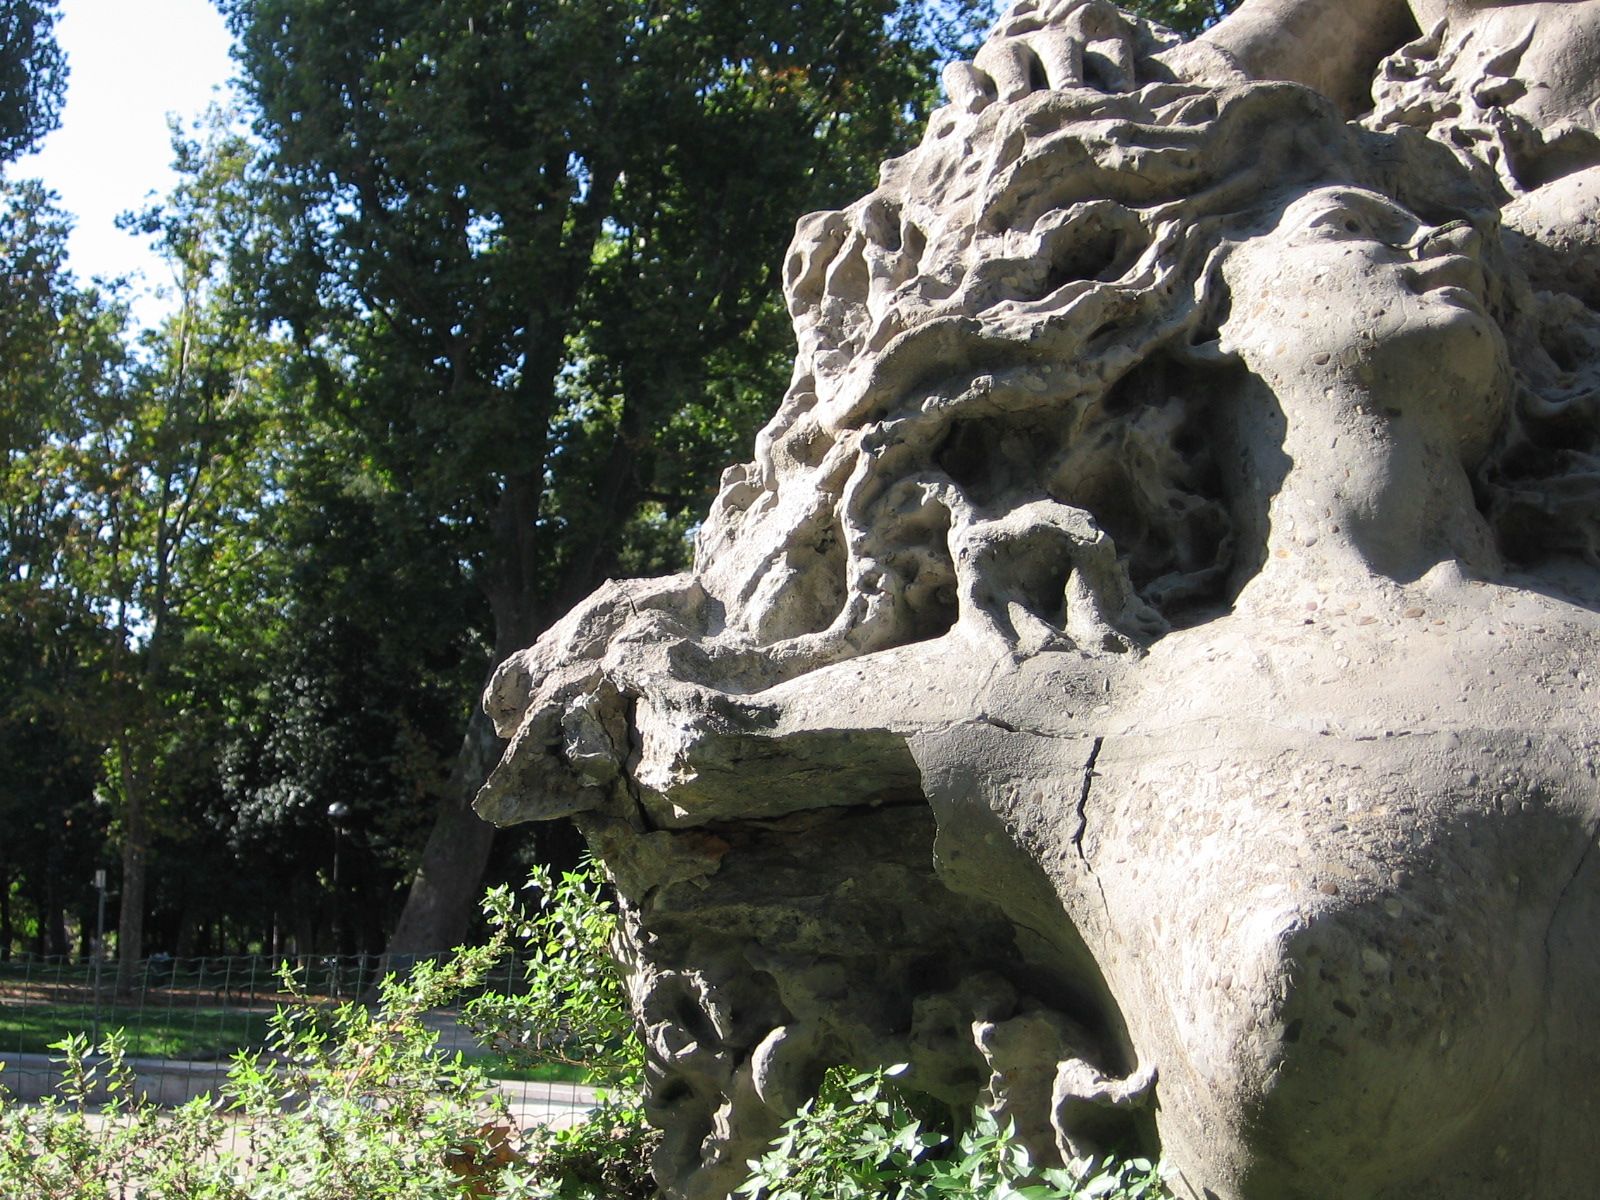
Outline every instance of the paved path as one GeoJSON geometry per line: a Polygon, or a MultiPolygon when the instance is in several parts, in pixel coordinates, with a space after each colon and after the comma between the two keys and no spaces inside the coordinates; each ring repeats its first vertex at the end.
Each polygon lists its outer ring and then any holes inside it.
{"type": "MultiPolygon", "coordinates": [[[[567,1124],[582,1118],[594,1105],[594,1089],[569,1082],[499,1081],[497,1087],[520,1125],[547,1124],[567,1124]]],[[[158,1104],[176,1106],[201,1093],[218,1092],[226,1079],[229,1063],[150,1059],[129,1059],[140,1087],[158,1104]]],[[[19,1102],[30,1103],[50,1093],[61,1077],[60,1063],[43,1054],[0,1053],[0,1084],[19,1102]]]]}

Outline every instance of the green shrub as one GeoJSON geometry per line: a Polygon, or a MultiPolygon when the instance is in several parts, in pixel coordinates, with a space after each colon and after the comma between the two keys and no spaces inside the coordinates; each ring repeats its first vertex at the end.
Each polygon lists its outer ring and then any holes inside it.
{"type": "Polygon", "coordinates": [[[385,979],[376,1009],[349,1002],[330,1009],[306,1003],[280,1008],[269,1045],[273,1054],[249,1053],[238,1056],[224,1092],[229,1114],[242,1119],[248,1131],[248,1149],[227,1162],[250,1200],[373,1200],[455,1200],[467,1196],[532,1196],[532,1172],[519,1165],[515,1131],[502,1097],[475,1062],[439,1051],[437,1034],[423,1024],[424,1014],[453,1002],[463,990],[478,987],[505,951],[505,939],[497,936],[488,946],[460,951],[442,963],[417,963],[409,977],[385,979]]]}
{"type": "Polygon", "coordinates": [[[222,1122],[214,1104],[202,1098],[175,1110],[160,1110],[135,1095],[121,1031],[109,1034],[100,1047],[104,1061],[91,1062],[88,1038],[74,1034],[55,1046],[63,1055],[64,1077],[55,1094],[30,1107],[8,1104],[0,1091],[0,1195],[52,1200],[112,1200],[135,1195],[153,1200],[182,1196],[183,1200],[229,1200],[243,1194],[217,1174],[215,1151],[221,1140],[222,1122]],[[96,1106],[93,1096],[107,1094],[106,1103],[96,1106]]]}
{"type": "Polygon", "coordinates": [[[459,1057],[444,1057],[420,1016],[481,979],[499,952],[494,946],[463,952],[444,964],[424,964],[406,981],[386,980],[376,1012],[352,1003],[325,1010],[305,1002],[281,1007],[272,1021],[271,1055],[256,1051],[237,1055],[221,1098],[202,1097],[171,1111],[138,1094],[120,1034],[107,1036],[96,1062],[84,1037],[60,1042],[65,1076],[55,1095],[31,1107],[0,1101],[0,1195],[55,1200],[306,1200],[460,1200],[468,1196],[534,1197],[532,1173],[505,1155],[510,1145],[503,1100],[479,1071],[459,1057]]]}
{"type": "MultiPolygon", "coordinates": [[[[268,1050],[237,1054],[221,1097],[203,1097],[172,1111],[139,1096],[120,1033],[107,1037],[98,1062],[81,1035],[60,1043],[66,1076],[54,1095],[31,1107],[0,1100],[0,1195],[55,1200],[450,1200],[535,1200],[602,1193],[571,1190],[569,1142],[587,1147],[587,1168],[605,1178],[608,1158],[638,1162],[636,1148],[617,1139],[597,1147],[578,1130],[570,1136],[516,1130],[499,1092],[475,1061],[442,1053],[423,1016],[479,989],[519,929],[542,928],[553,934],[569,917],[603,925],[603,915],[581,913],[582,901],[568,889],[568,904],[543,923],[521,921],[502,895],[491,904],[498,924],[488,946],[461,950],[443,963],[419,963],[406,979],[385,979],[376,1008],[354,1003],[319,1007],[288,974],[283,980],[296,1002],[280,1007],[271,1023],[268,1050]]],[[[557,988],[552,973],[573,967],[563,952],[545,959],[534,946],[529,995],[557,988]]],[[[613,1130],[633,1121],[642,1140],[642,1113],[617,1095],[601,1108],[613,1130]]],[[[571,950],[586,945],[568,930],[571,950]]]]}
{"type": "Polygon", "coordinates": [[[660,1135],[645,1122],[642,1101],[645,1053],[630,1011],[614,952],[618,921],[598,865],[590,862],[554,881],[547,869],[534,868],[527,887],[535,894],[532,909],[519,908],[505,888],[491,892],[484,907],[496,931],[526,948],[525,990],[515,995],[487,994],[466,1006],[468,1024],[512,1065],[564,1064],[582,1067],[597,1090],[595,1106],[584,1121],[561,1129],[541,1127],[528,1131],[527,1158],[536,1165],[540,1194],[567,1200],[644,1200],[656,1194],[648,1163],[660,1135]]]}
{"type": "Polygon", "coordinates": [[[930,1126],[926,1116],[891,1080],[903,1067],[857,1074],[831,1071],[818,1097],[804,1105],[762,1157],[750,1163],[751,1177],[736,1193],[751,1200],[1019,1200],[1155,1200],[1168,1196],[1158,1169],[1146,1160],[1077,1160],[1065,1168],[1036,1168],[1011,1127],[1001,1127],[991,1113],[975,1109],[970,1127],[957,1136],[930,1126]]]}
{"type": "MultiPolygon", "coordinates": [[[[641,1098],[644,1055],[613,955],[618,920],[594,864],[556,879],[536,871],[532,906],[525,911],[502,889],[485,901],[493,932],[489,943],[381,983],[379,1005],[317,1005],[289,975],[284,984],[295,998],[272,1018],[269,1050],[236,1054],[223,1095],[164,1110],[138,1094],[121,1033],[110,1034],[94,1056],[84,1036],[60,1041],[66,1076],[55,1095],[31,1107],[9,1103],[0,1088],[0,1196],[48,1200],[554,1200],[646,1200],[656,1194],[646,1166],[658,1135],[645,1124],[641,1098]],[[466,1018],[497,1052],[494,1062],[522,1069],[555,1063],[581,1068],[600,1086],[596,1109],[587,1119],[566,1129],[517,1130],[481,1061],[443,1054],[423,1015],[477,993],[512,943],[526,947],[526,987],[515,996],[481,995],[466,1006],[466,1018]]],[[[1075,1162],[1066,1169],[1037,1169],[1011,1131],[980,1110],[960,1134],[942,1128],[893,1079],[893,1069],[862,1074],[830,1073],[821,1094],[787,1124],[737,1194],[750,1200],[1156,1200],[1167,1195],[1149,1162],[1075,1162]]]]}

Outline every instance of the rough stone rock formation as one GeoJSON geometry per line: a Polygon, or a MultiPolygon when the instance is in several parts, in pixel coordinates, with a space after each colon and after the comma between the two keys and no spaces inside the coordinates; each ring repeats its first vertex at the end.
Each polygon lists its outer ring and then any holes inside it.
{"type": "Polygon", "coordinates": [[[1250,80],[1224,38],[1194,47],[1094,0],[1018,5],[912,153],[885,165],[880,188],[852,206],[801,221],[784,277],[799,346],[792,385],[748,463],[729,470],[686,575],[608,584],[501,669],[484,702],[510,746],[477,806],[497,823],[574,816],[625,898],[626,952],[651,1054],[648,1106],[668,1136],[656,1169],[671,1196],[720,1198],[829,1065],[911,1063],[910,1085],[955,1104],[998,1108],[1044,1160],[1131,1140],[1168,1158],[1180,1193],[1219,1200],[1589,1197],[1600,1140],[1600,802],[1595,691],[1600,652],[1600,315],[1590,309],[1586,149],[1529,174],[1529,139],[1487,113],[1559,14],[1600,12],[1597,3],[1512,5],[1533,23],[1520,51],[1493,53],[1492,5],[1436,4],[1442,24],[1381,67],[1378,106],[1362,125],[1299,83],[1250,80]],[[1007,83],[1023,51],[1049,66],[1042,81],[1007,83]]]}

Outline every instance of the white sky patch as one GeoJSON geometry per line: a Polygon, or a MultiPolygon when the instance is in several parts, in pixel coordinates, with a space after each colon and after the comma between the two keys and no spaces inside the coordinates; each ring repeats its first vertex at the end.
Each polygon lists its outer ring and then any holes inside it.
{"type": "Polygon", "coordinates": [[[10,178],[38,177],[59,194],[61,206],[77,219],[69,246],[72,269],[82,282],[94,277],[130,276],[144,296],[135,308],[137,318],[149,324],[165,313],[167,306],[147,293],[170,283],[169,276],[144,239],[115,228],[117,215],[145,207],[150,198],[165,195],[175,183],[167,115],[172,112],[188,126],[214,100],[222,100],[233,69],[228,53],[231,41],[220,13],[206,0],[62,0],[56,34],[71,67],[62,126],[44,140],[39,151],[16,162],[6,171],[10,178]]]}

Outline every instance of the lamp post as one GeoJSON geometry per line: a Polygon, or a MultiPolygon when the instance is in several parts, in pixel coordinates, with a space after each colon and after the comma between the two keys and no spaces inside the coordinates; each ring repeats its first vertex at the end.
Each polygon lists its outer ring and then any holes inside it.
{"type": "Polygon", "coordinates": [[[107,872],[103,867],[95,871],[93,883],[98,893],[97,912],[97,929],[94,952],[94,988],[93,1043],[98,1048],[99,1038],[102,967],[105,957],[105,923],[107,888],[107,872]]]}
{"type": "Polygon", "coordinates": [[[331,876],[333,949],[336,972],[338,964],[338,957],[342,949],[342,901],[340,891],[340,862],[343,825],[351,810],[349,805],[343,801],[335,801],[329,805],[326,811],[333,828],[333,855],[331,876]]]}

